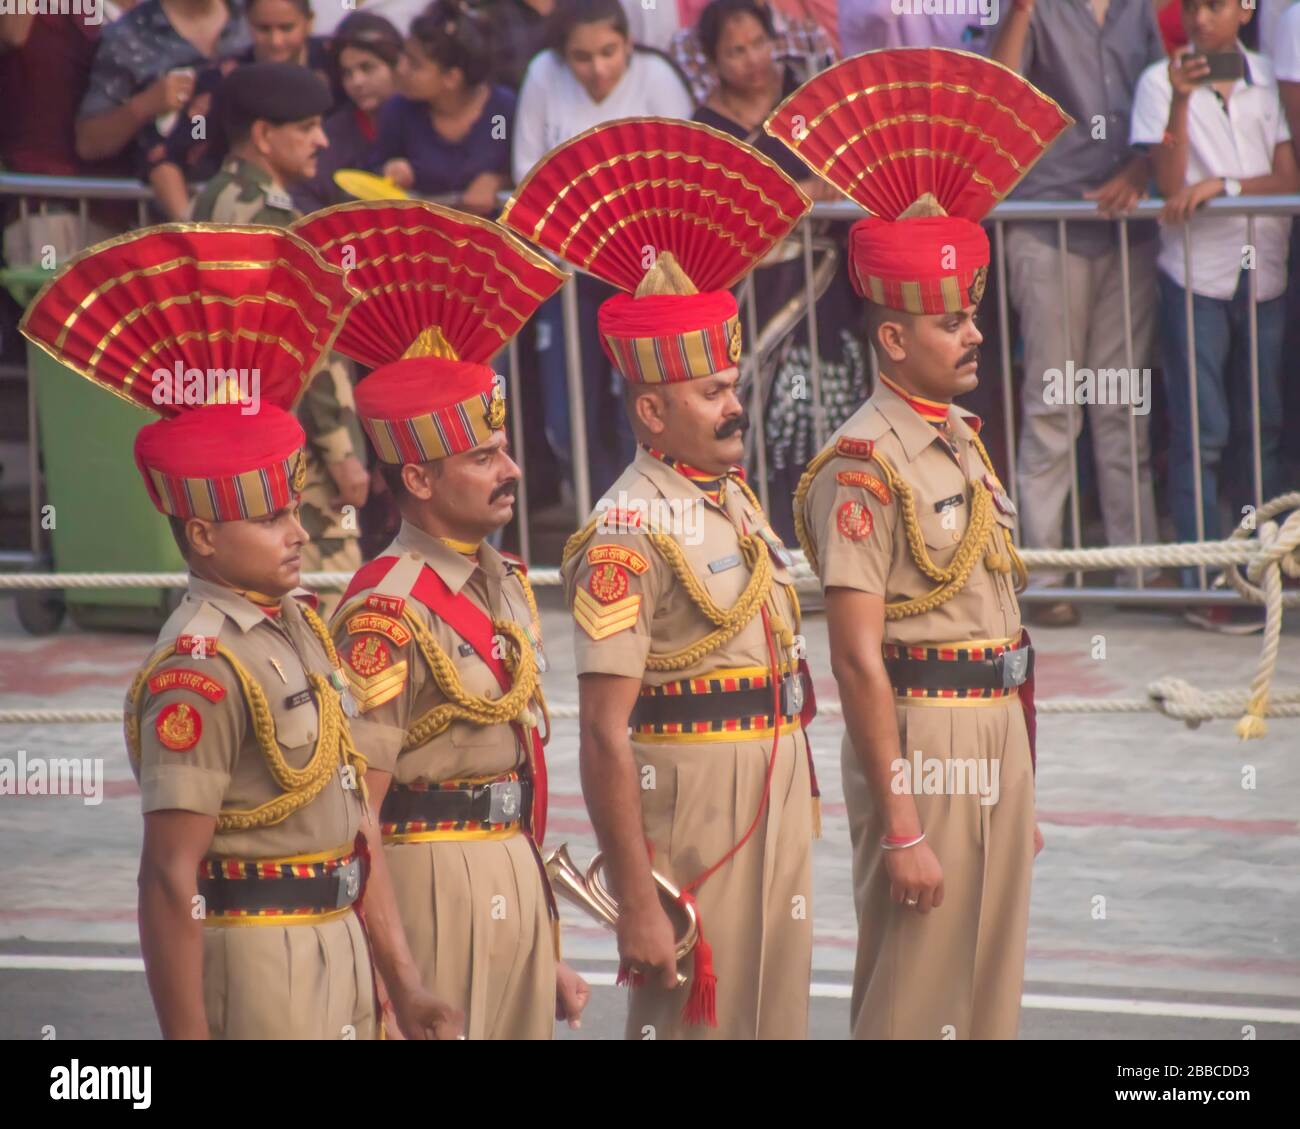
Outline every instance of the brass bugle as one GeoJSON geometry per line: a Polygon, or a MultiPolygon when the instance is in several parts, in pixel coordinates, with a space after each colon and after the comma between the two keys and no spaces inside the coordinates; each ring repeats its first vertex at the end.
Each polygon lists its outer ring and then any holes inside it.
{"type": "MultiPolygon", "coordinates": [[[[564,843],[545,856],[544,866],[554,892],[585,911],[598,922],[611,929],[616,929],[619,916],[619,905],[604,882],[603,855],[599,852],[592,857],[585,875],[575,865],[564,843]]],[[[693,905],[679,903],[680,891],[674,884],[653,869],[651,873],[658,889],[665,910],[678,927],[675,955],[679,966],[693,950],[699,935],[697,914],[693,905]]],[[[684,984],[688,978],[678,971],[678,986],[684,984]]]]}

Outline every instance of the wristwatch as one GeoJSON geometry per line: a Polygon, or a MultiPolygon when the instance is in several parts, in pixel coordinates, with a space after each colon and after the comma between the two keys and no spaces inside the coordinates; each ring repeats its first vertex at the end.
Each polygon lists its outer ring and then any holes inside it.
{"type": "Polygon", "coordinates": [[[1242,190],[1242,186],[1240,180],[1234,178],[1227,177],[1223,178],[1224,190],[1224,194],[1229,197],[1236,197],[1240,195],[1242,190]]]}

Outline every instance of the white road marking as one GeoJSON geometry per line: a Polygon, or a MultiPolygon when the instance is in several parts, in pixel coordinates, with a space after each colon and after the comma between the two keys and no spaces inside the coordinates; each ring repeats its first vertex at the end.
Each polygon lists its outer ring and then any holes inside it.
{"type": "MultiPolygon", "coordinates": [[[[1022,1007],[1038,1010],[1239,1021],[1287,1024],[1300,1024],[1300,1008],[1258,1007],[1158,1000],[1031,994],[1022,998],[1022,1007]]],[[[0,970],[24,971],[117,972],[139,973],[144,971],[143,959],[130,957],[80,956],[56,954],[0,954],[0,970]]],[[[810,993],[815,999],[850,999],[851,984],[813,981],[810,993]]],[[[581,971],[585,979],[593,986],[610,987],[616,985],[613,971],[581,971]]]]}

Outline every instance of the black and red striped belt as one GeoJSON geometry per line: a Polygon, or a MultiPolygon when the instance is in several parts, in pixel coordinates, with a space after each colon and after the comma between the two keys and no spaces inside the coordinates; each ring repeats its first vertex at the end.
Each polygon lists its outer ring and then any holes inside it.
{"type": "Polygon", "coordinates": [[[287,924],[315,924],[346,914],[361,895],[363,876],[361,859],[352,843],[332,851],[264,860],[243,860],[231,858],[205,858],[199,865],[198,892],[203,899],[204,921],[208,925],[287,924]]]}
{"type": "Polygon", "coordinates": [[[991,700],[1013,695],[1033,674],[1034,658],[1033,649],[1021,634],[1013,639],[969,641],[935,645],[917,645],[885,644],[883,648],[884,663],[896,695],[910,698],[968,700],[991,700]]]}
{"type": "Polygon", "coordinates": [[[385,843],[393,843],[506,838],[521,832],[524,813],[531,810],[533,784],[516,770],[488,778],[400,784],[394,781],[385,795],[380,812],[381,834],[385,843]]]}
{"type": "Polygon", "coordinates": [[[771,673],[764,667],[717,670],[706,675],[643,688],[630,718],[633,737],[638,740],[743,740],[771,736],[778,724],[783,731],[797,727],[808,691],[801,670],[785,672],[774,693],[771,673]],[[774,697],[780,713],[774,713],[774,697]]]}

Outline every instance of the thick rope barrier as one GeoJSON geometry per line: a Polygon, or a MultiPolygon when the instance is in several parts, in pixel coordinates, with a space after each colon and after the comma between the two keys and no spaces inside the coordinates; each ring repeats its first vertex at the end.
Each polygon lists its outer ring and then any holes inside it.
{"type": "MultiPolygon", "coordinates": [[[[1146,699],[1046,699],[1036,705],[1041,713],[1125,713],[1158,712],[1194,727],[1207,720],[1237,716],[1236,733],[1243,740],[1264,736],[1266,717],[1300,717],[1300,692],[1273,692],[1272,685],[1280,644],[1283,608],[1300,604],[1300,590],[1283,591],[1283,578],[1300,579],[1300,492],[1289,492],[1272,499],[1255,512],[1253,526],[1238,526],[1228,539],[1213,542],[1054,550],[1020,550],[1024,563],[1029,570],[1049,568],[1076,571],[1123,568],[1220,566],[1224,569],[1215,586],[1231,586],[1245,600],[1265,606],[1265,624],[1260,658],[1249,688],[1207,691],[1175,678],[1159,679],[1148,686],[1146,699]],[[1288,515],[1280,525],[1272,519],[1283,513],[1288,515]]],[[[0,590],[43,591],[77,588],[184,588],[189,583],[186,573],[0,573],[0,590]]],[[[123,713],[115,710],[0,710],[0,724],[120,723],[123,713]]],[[[308,587],[327,590],[343,589],[352,577],[347,572],[304,573],[301,581],[308,587]]],[[[816,578],[799,553],[793,570],[798,589],[817,590],[816,578]]],[[[560,582],[559,569],[531,569],[528,574],[533,586],[557,586],[560,582]]],[[[577,706],[557,705],[549,712],[557,719],[577,717],[577,706]]],[[[820,711],[829,716],[842,716],[839,703],[827,702],[820,711]]]]}
{"type": "MultiPolygon", "coordinates": [[[[1039,714],[1126,714],[1157,713],[1186,722],[1189,728],[1197,728],[1202,722],[1239,716],[1249,697],[1249,690],[1203,692],[1178,679],[1168,679],[1152,684],[1153,692],[1150,698],[1086,699],[1056,698],[1037,701],[1036,709],[1039,714]]],[[[0,709],[0,724],[29,725],[64,724],[121,724],[123,711],[116,709],[0,709]]],[[[1271,695],[1267,716],[1276,717],[1300,717],[1300,692],[1271,695]]],[[[576,720],[579,715],[577,703],[548,704],[548,717],[559,720],[576,720]]],[[[819,716],[842,718],[840,702],[829,701],[818,705],[819,716]]]]}

